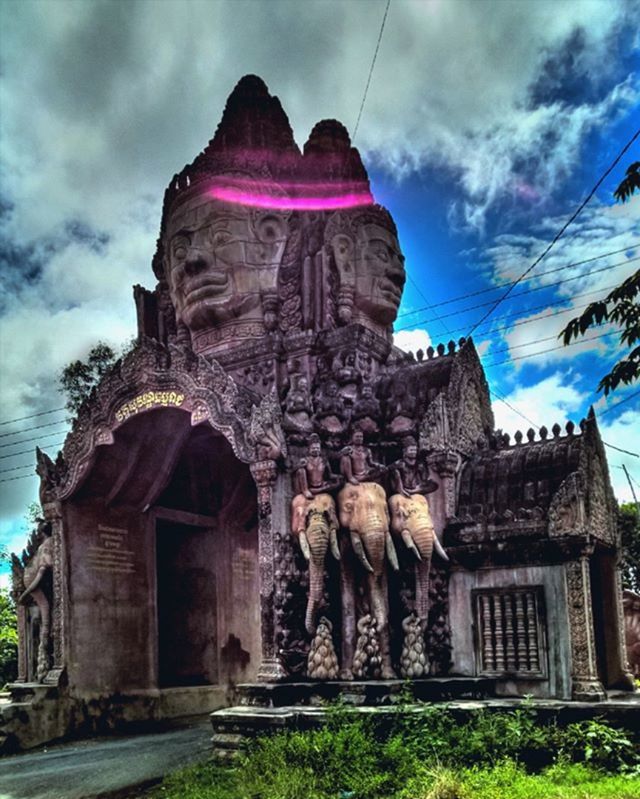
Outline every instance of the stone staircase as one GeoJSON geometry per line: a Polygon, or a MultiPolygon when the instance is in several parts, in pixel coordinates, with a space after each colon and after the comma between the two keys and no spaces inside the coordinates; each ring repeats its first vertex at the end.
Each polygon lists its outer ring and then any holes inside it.
{"type": "Polygon", "coordinates": [[[360,715],[373,715],[382,725],[399,712],[420,708],[419,703],[444,702],[464,700],[485,700],[495,697],[495,680],[487,678],[431,678],[409,682],[402,681],[341,681],[286,683],[255,683],[236,686],[233,706],[216,711],[211,714],[213,730],[212,740],[214,756],[220,760],[229,760],[236,756],[245,742],[263,734],[289,730],[303,730],[315,728],[325,723],[332,702],[340,700],[347,711],[360,715]]]}

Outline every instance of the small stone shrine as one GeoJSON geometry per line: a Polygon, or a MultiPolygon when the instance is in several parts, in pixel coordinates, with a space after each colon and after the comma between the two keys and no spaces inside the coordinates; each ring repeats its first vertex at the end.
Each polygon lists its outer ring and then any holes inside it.
{"type": "Polygon", "coordinates": [[[19,676],[11,691],[23,714],[4,711],[5,734],[26,747],[68,732],[112,727],[129,720],[155,719],[222,707],[241,694],[246,702],[260,702],[267,684],[292,700],[331,684],[333,696],[366,684],[456,684],[489,686],[493,694],[598,701],[612,688],[633,689],[626,657],[615,504],[596,418],[510,437],[495,429],[487,382],[472,340],[452,341],[413,355],[392,345],[392,332],[406,277],[397,231],[389,211],[374,202],[365,168],[344,127],[333,119],[317,123],[301,153],[279,101],[256,76],[246,76],[234,87],[213,140],[167,187],[153,268],[156,288],[133,287],[138,317],[138,343],[105,377],[81,409],[55,462],[38,451],[43,519],[22,556],[13,560],[14,593],[19,615],[19,676]]]}

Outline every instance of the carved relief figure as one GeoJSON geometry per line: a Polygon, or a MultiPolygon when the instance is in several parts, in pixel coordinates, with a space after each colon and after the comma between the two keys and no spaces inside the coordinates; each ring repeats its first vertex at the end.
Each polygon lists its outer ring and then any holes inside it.
{"type": "Polygon", "coordinates": [[[18,599],[19,604],[27,604],[29,597],[35,602],[39,610],[41,623],[37,657],[37,679],[42,682],[49,669],[49,648],[51,609],[50,598],[44,588],[44,579],[46,574],[53,569],[53,539],[51,538],[49,526],[41,522],[39,529],[44,538],[30,561],[25,565],[22,577],[25,589],[18,599]]]}
{"type": "Polygon", "coordinates": [[[343,399],[339,396],[337,382],[330,380],[321,386],[316,399],[316,406],[315,419],[320,428],[326,432],[331,434],[342,433],[345,428],[345,411],[343,399]]]}
{"type": "Polygon", "coordinates": [[[309,438],[309,447],[307,456],[300,461],[294,477],[294,490],[308,499],[312,499],[316,495],[330,491],[338,487],[341,479],[336,475],[332,474],[328,462],[322,454],[320,440],[317,434],[312,434],[309,438]]]}
{"type": "Polygon", "coordinates": [[[429,477],[429,470],[425,463],[418,459],[418,447],[414,436],[407,436],[403,441],[403,457],[394,463],[391,468],[392,482],[395,492],[408,497],[417,494],[426,494],[437,490],[438,484],[429,477]]]}
{"type": "Polygon", "coordinates": [[[416,556],[416,614],[424,626],[428,618],[429,604],[429,575],[433,550],[443,559],[448,560],[446,553],[436,536],[427,501],[423,494],[415,494],[409,497],[402,494],[394,494],[389,501],[391,512],[391,528],[396,535],[400,536],[407,547],[416,556]]]}
{"type": "MultiPolygon", "coordinates": [[[[396,551],[389,532],[389,518],[385,490],[376,483],[351,481],[338,494],[339,519],[342,526],[348,529],[353,550],[358,560],[367,573],[367,596],[371,613],[376,622],[381,647],[382,675],[384,679],[394,678],[394,673],[391,664],[389,646],[389,608],[386,566],[388,562],[395,571],[399,569],[396,551]]],[[[353,628],[353,616],[355,612],[354,587],[343,583],[343,617],[345,654],[349,653],[348,637],[353,628]]]]}
{"type": "Polygon", "coordinates": [[[315,616],[322,599],[325,568],[325,558],[329,547],[336,560],[340,559],[337,537],[338,522],[332,497],[327,494],[318,494],[310,500],[300,493],[292,501],[292,516],[291,525],[293,533],[297,538],[305,558],[309,564],[309,592],[305,620],[305,626],[308,633],[313,635],[316,630],[315,616]]]}
{"type": "Polygon", "coordinates": [[[333,257],[339,280],[338,311],[339,322],[343,324],[358,321],[384,329],[388,328],[396,318],[405,279],[404,260],[397,237],[397,231],[389,213],[379,206],[373,206],[365,212],[348,213],[342,212],[334,214],[327,223],[325,242],[333,257]]]}
{"type": "Polygon", "coordinates": [[[370,448],[364,445],[364,438],[362,430],[355,430],[352,435],[351,444],[344,448],[341,459],[341,471],[347,481],[353,485],[373,481],[386,471],[386,467],[382,464],[376,463],[373,459],[370,448]]]}
{"type": "Polygon", "coordinates": [[[201,336],[204,332],[217,327],[229,328],[226,338],[255,338],[276,327],[278,271],[286,244],[288,227],[286,217],[272,211],[259,211],[238,205],[231,206],[199,193],[174,207],[168,217],[164,239],[164,267],[170,293],[178,318],[191,331],[195,352],[201,351],[222,340],[222,334],[210,342],[201,336]]]}
{"type": "Polygon", "coordinates": [[[367,433],[378,433],[379,429],[378,420],[381,413],[380,403],[374,395],[373,388],[370,384],[365,383],[362,387],[360,396],[355,404],[352,418],[357,429],[367,433]]]}
{"type": "Polygon", "coordinates": [[[382,326],[392,325],[396,317],[405,281],[404,260],[397,237],[395,226],[389,214],[380,207],[375,207],[355,219],[357,233],[355,262],[356,280],[354,304],[360,312],[382,326]]]}
{"type": "Polygon", "coordinates": [[[287,395],[285,403],[285,411],[283,417],[283,427],[291,432],[308,433],[313,430],[313,425],[311,421],[311,415],[312,411],[311,400],[307,378],[303,375],[295,375],[292,379],[292,385],[287,395]]]}

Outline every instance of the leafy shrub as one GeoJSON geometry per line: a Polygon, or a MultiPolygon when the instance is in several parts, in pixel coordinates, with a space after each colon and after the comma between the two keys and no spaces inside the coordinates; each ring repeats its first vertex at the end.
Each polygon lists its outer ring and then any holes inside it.
{"type": "Polygon", "coordinates": [[[467,718],[441,706],[406,707],[391,724],[376,723],[377,713],[364,716],[340,707],[330,710],[328,723],[320,729],[305,732],[293,731],[262,737],[251,743],[234,768],[209,765],[171,777],[156,796],[165,799],[504,799],[597,799],[607,797],[622,799],[640,799],[640,779],[628,770],[636,756],[630,735],[598,721],[578,722],[561,729],[556,723],[537,725],[534,708],[525,703],[516,711],[477,711],[467,718]]]}
{"type": "Polygon", "coordinates": [[[594,767],[610,771],[621,769],[628,769],[638,762],[638,753],[627,732],[610,726],[598,719],[569,724],[562,732],[560,739],[560,756],[569,761],[590,763],[594,767]]]}

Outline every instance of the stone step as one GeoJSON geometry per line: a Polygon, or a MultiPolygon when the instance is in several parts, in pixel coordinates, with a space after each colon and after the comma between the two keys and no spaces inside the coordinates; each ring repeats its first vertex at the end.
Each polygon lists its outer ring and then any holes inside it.
{"type": "Polygon", "coordinates": [[[348,705],[372,706],[404,703],[415,700],[424,702],[449,701],[460,699],[484,699],[496,697],[495,678],[451,677],[437,677],[408,682],[403,680],[367,681],[285,682],[240,684],[236,688],[234,701],[240,705],[264,707],[305,706],[319,706],[339,699],[348,705]]]}

